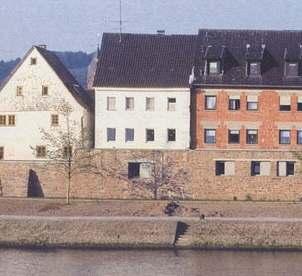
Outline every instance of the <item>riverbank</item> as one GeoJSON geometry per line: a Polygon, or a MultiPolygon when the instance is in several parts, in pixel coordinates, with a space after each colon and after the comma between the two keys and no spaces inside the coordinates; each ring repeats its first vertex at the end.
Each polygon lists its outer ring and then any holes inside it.
{"type": "Polygon", "coordinates": [[[18,216],[0,216],[0,247],[29,247],[52,248],[86,248],[127,249],[131,248],[140,249],[149,249],[169,248],[182,249],[186,248],[205,249],[264,249],[277,250],[286,249],[302,250],[302,218],[228,218],[210,217],[206,219],[177,217],[48,217],[18,216]]]}

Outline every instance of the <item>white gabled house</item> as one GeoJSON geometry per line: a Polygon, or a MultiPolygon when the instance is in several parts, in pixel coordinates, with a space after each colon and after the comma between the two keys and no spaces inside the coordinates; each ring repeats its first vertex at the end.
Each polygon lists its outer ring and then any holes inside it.
{"type": "Polygon", "coordinates": [[[190,145],[190,97],[189,78],[193,65],[194,60],[196,36],[184,35],[156,35],[134,34],[123,34],[120,40],[119,34],[104,34],[94,80],[95,98],[95,147],[106,149],[110,148],[123,149],[188,149],[190,145]]]}
{"type": "MultiPolygon", "coordinates": [[[[71,118],[76,124],[76,131],[80,134],[86,129],[93,130],[93,114],[91,106],[91,99],[84,89],[80,86],[74,78],[61,62],[54,52],[48,50],[43,46],[33,46],[1,86],[0,91],[0,159],[7,160],[32,160],[45,158],[45,153],[46,147],[41,139],[41,129],[51,132],[53,130],[64,129],[65,125],[57,111],[56,107],[60,101],[65,102],[72,108],[71,118]],[[36,147],[37,151],[33,151],[32,147],[36,147]]],[[[88,141],[87,146],[91,146],[93,141],[88,141]]]]}

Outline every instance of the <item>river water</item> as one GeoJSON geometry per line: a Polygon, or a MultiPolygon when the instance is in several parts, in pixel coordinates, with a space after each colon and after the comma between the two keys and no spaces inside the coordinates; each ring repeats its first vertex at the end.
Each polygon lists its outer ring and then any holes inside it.
{"type": "Polygon", "coordinates": [[[75,250],[52,250],[48,251],[36,250],[26,250],[0,249],[0,275],[18,276],[21,275],[31,276],[38,275],[62,275],[66,276],[89,275],[114,276],[173,276],[177,275],[190,276],[215,276],[252,276],[256,275],[267,276],[302,276],[302,252],[262,252],[240,251],[193,251],[187,250],[175,252],[167,250],[145,251],[135,251],[131,250],[119,251],[75,250]]]}

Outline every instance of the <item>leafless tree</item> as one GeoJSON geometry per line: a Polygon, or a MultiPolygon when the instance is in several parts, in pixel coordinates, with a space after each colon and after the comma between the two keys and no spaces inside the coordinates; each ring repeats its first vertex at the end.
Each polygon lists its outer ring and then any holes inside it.
{"type": "Polygon", "coordinates": [[[140,178],[133,178],[131,181],[132,187],[135,194],[146,191],[150,192],[155,200],[160,198],[171,199],[184,199],[190,196],[185,188],[191,179],[190,174],[188,170],[184,168],[179,166],[175,160],[171,157],[167,155],[162,151],[155,150],[151,152],[150,161],[144,162],[150,167],[150,177],[142,179],[140,178]]]}

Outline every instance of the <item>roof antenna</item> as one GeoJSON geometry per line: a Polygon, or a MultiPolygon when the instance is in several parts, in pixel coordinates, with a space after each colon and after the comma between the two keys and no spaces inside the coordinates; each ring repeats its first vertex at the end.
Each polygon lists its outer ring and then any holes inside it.
{"type": "Polygon", "coordinates": [[[121,44],[122,40],[122,26],[123,22],[122,17],[122,0],[119,0],[119,4],[120,18],[119,22],[120,26],[120,34],[119,41],[121,44]]]}

